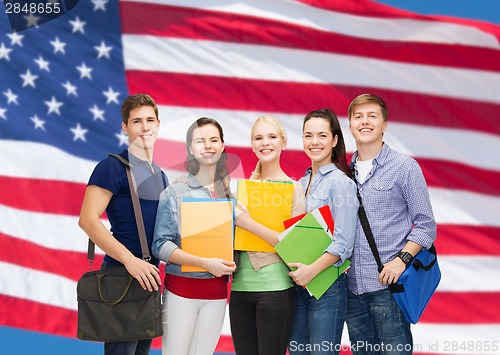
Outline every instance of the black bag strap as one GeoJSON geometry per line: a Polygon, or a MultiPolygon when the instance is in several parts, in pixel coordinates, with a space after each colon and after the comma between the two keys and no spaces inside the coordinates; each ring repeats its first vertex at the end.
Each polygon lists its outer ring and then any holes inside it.
{"type": "MultiPolygon", "coordinates": [[[[437,260],[437,252],[435,247],[433,243],[430,248],[428,250],[431,254],[435,254],[433,259],[428,265],[424,265],[420,260],[415,257],[412,261],[411,267],[414,267],[417,271],[420,269],[424,269],[422,270],[428,271],[436,264],[437,260]]],[[[404,292],[404,285],[400,284],[393,284],[389,285],[389,290],[393,293],[400,293],[404,292]]]]}
{"type": "Polygon", "coordinates": [[[360,222],[371,250],[374,256],[378,266],[379,273],[381,272],[384,266],[383,266],[374,238],[363,204],[362,199],[357,186],[357,182],[353,171],[353,179],[356,185],[357,191],[357,197],[359,202],[358,217],[359,215],[360,222]]]}
{"type": "Polygon", "coordinates": [[[381,272],[384,267],[381,260],[374,238],[364,207],[362,201],[362,200],[358,190],[357,194],[360,206],[359,205],[358,215],[364,232],[370,247],[378,266],[378,271],[381,272]]]}
{"type": "MultiPolygon", "coordinates": [[[[147,243],[147,241],[139,198],[138,196],[136,183],[133,175],[130,168],[132,166],[129,161],[120,155],[116,154],[108,154],[108,155],[116,158],[122,162],[125,166],[130,189],[131,196],[133,205],[135,218],[139,236],[143,258],[146,261],[152,260],[147,243]]],[[[90,262],[90,266],[91,266],[95,256],[95,243],[89,238],[87,257],[90,262]]]]}
{"type": "Polygon", "coordinates": [[[414,258],[412,263],[413,267],[417,270],[422,269],[425,271],[429,271],[434,265],[437,261],[437,252],[435,247],[433,243],[430,248],[427,250],[432,254],[434,254],[434,258],[428,265],[424,265],[419,259],[414,258]]]}
{"type": "MultiPolygon", "coordinates": [[[[353,179],[356,184],[357,192],[357,196],[359,203],[359,207],[358,214],[362,227],[378,266],[379,274],[384,267],[381,261],[380,257],[368,220],[357,185],[356,179],[353,172],[353,179]]],[[[421,268],[426,271],[430,270],[434,265],[437,261],[437,252],[433,243],[432,245],[428,250],[436,256],[428,265],[423,265],[421,261],[415,258],[414,257],[412,265],[416,269],[421,268]]],[[[404,286],[399,284],[391,284],[387,286],[392,293],[397,293],[404,292],[404,286]]]]}

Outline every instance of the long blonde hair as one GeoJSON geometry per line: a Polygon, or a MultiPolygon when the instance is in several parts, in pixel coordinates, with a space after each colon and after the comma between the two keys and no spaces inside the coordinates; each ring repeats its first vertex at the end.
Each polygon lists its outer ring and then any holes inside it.
{"type": "MultiPolygon", "coordinates": [[[[268,123],[272,125],[276,128],[278,133],[282,139],[285,144],[287,141],[287,133],[285,128],[281,122],[275,117],[271,115],[263,115],[256,120],[253,124],[251,130],[251,141],[253,141],[254,134],[255,128],[258,124],[264,122],[268,123]]],[[[262,172],[262,164],[260,160],[257,163],[255,168],[250,177],[250,179],[256,179],[254,180],[260,179],[262,172]]]]}

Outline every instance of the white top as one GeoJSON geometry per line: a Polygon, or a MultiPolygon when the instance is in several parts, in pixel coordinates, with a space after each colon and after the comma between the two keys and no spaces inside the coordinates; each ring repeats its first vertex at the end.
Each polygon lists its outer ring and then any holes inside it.
{"type": "Polygon", "coordinates": [[[356,165],[358,174],[357,177],[358,182],[362,184],[366,179],[368,175],[372,168],[372,163],[374,158],[365,161],[361,161],[358,159],[356,159],[356,165]]]}

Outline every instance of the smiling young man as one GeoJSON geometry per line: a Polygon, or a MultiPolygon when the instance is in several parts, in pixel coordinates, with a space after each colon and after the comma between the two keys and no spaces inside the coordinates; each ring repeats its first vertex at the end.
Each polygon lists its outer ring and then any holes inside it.
{"type": "MultiPolygon", "coordinates": [[[[80,212],[79,225],[96,245],[106,253],[101,268],[124,265],[129,273],[138,280],[142,287],[150,291],[159,289],[161,282],[158,268],[159,260],[153,257],[149,262],[142,259],[142,253],[125,165],[116,158],[109,156],[97,164],[89,180],[80,212]],[[111,232],[102,222],[100,218],[105,210],[111,226],[111,232]]],[[[145,94],[136,94],[126,98],[122,106],[122,130],[129,138],[129,147],[119,154],[129,162],[137,187],[148,245],[150,252],[159,197],[168,184],[168,179],[158,166],[152,161],[154,145],[157,139],[160,123],[157,106],[152,98],[145,94]]],[[[150,353],[151,339],[128,342],[105,342],[104,347],[104,355],[145,355],[150,353]]]]}
{"type": "Polygon", "coordinates": [[[436,226],[425,179],[417,162],[412,158],[392,150],[383,140],[383,135],[387,128],[388,109],[384,101],[375,95],[363,94],[353,100],[348,109],[348,115],[350,130],[355,140],[357,149],[352,158],[352,163],[357,184],[368,219],[384,268],[380,273],[359,220],[356,232],[354,248],[351,260],[351,267],[348,273],[348,303],[347,324],[353,354],[411,354],[413,342],[410,326],[389,290],[388,285],[396,282],[412,258],[423,248],[429,248],[436,237],[436,226]]]}

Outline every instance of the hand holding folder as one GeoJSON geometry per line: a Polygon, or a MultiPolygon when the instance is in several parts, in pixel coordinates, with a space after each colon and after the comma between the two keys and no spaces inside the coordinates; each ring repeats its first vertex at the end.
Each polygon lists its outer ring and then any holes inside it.
{"type": "MultiPolygon", "coordinates": [[[[233,261],[233,239],[234,221],[233,217],[234,211],[235,201],[230,199],[186,198],[181,201],[180,214],[181,246],[182,250],[197,256],[209,258],[218,258],[230,261],[233,261]]],[[[180,270],[185,272],[204,271],[208,271],[206,269],[194,266],[182,265],[180,270]]]]}
{"type": "MultiPolygon", "coordinates": [[[[327,213],[331,216],[330,210],[328,206],[321,211],[317,210],[309,212],[298,221],[283,232],[279,237],[280,241],[275,247],[275,250],[286,263],[291,263],[296,262],[309,265],[315,261],[321,256],[331,243],[333,236],[328,230],[330,228],[324,219],[322,214],[327,213]]],[[[347,269],[350,264],[349,259],[339,267],[331,266],[327,268],[314,277],[306,286],[311,295],[313,295],[318,300],[343,272],[347,269]]]]}

